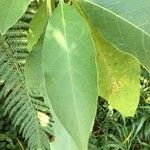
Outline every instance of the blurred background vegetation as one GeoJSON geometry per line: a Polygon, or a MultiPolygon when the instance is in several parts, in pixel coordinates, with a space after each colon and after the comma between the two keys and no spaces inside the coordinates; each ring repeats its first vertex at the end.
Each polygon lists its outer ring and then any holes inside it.
{"type": "MultiPolygon", "coordinates": [[[[98,104],[97,115],[95,120],[95,124],[89,142],[89,150],[150,150],[150,75],[146,70],[142,68],[141,81],[141,93],[140,102],[138,108],[134,117],[125,117],[115,110],[114,110],[110,107],[106,101],[101,98],[98,99],[100,99],[98,104]]],[[[8,118],[3,116],[3,111],[4,111],[2,106],[3,100],[0,100],[0,150],[22,150],[26,149],[26,142],[22,139],[20,134],[19,134],[17,129],[14,129],[11,125],[11,120],[8,120],[8,118]]]]}

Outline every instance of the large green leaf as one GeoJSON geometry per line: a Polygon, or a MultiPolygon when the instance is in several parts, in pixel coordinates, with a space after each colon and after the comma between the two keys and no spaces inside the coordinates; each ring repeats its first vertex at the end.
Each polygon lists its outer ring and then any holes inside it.
{"type": "Polygon", "coordinates": [[[111,1],[107,0],[78,0],[85,14],[90,21],[102,34],[105,38],[114,44],[121,50],[134,56],[150,71],[150,12],[149,14],[150,6],[150,1],[148,0],[129,0],[131,1],[123,0],[115,0],[111,1]]]}
{"type": "Polygon", "coordinates": [[[3,34],[7,31],[7,29],[11,27],[12,25],[16,23],[25,12],[28,6],[32,0],[0,0],[0,33],[3,34]]]}
{"type": "Polygon", "coordinates": [[[86,24],[81,16],[70,6],[61,2],[54,12],[48,24],[44,43],[43,58],[43,64],[45,80],[46,87],[47,93],[52,105],[53,109],[61,123],[73,139],[77,145],[80,150],[84,150],[87,149],[89,136],[92,129],[96,112],[97,97],[98,93],[97,86],[97,72],[95,60],[95,49],[92,42],[90,33],[86,24]]]}
{"type": "Polygon", "coordinates": [[[133,116],[138,105],[140,94],[140,65],[137,61],[136,59],[131,56],[121,52],[115,47],[111,44],[103,39],[97,32],[93,30],[93,37],[97,51],[97,57],[99,76],[99,93],[103,98],[107,99],[110,105],[114,108],[121,112],[123,115],[128,116],[133,116]]]}

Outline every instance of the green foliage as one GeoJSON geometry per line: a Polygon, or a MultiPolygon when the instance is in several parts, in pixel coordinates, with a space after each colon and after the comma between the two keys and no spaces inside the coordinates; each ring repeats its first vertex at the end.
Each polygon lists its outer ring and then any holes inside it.
{"type": "Polygon", "coordinates": [[[141,98],[143,99],[148,103],[150,103],[150,73],[148,72],[142,67],[142,71],[141,82],[141,98]]]}
{"type": "Polygon", "coordinates": [[[145,149],[143,150],[148,150],[150,146],[150,136],[149,127],[150,117],[149,119],[150,111],[150,105],[145,103],[141,99],[141,101],[137,110],[134,118],[126,118],[116,111],[112,111],[112,109],[110,109],[108,104],[101,99],[101,100],[98,106],[98,111],[94,127],[93,134],[90,139],[90,144],[97,150],[107,150],[105,149],[111,150],[115,149],[128,150],[134,150],[134,149],[138,150],[145,149]]]}
{"type": "MultiPolygon", "coordinates": [[[[141,100],[137,110],[134,118],[126,118],[122,116],[119,112],[113,111],[112,110],[106,102],[102,99],[101,98],[98,104],[98,106],[97,113],[93,130],[89,143],[89,150],[110,149],[116,149],[120,147],[122,141],[126,141],[123,146],[124,150],[126,150],[128,146],[131,149],[142,150],[140,149],[148,150],[150,145],[149,140],[150,142],[149,124],[150,106],[146,101],[147,98],[150,97],[150,90],[148,89],[150,81],[150,75],[147,71],[143,70],[142,72],[141,81],[141,100]],[[110,137],[113,135],[120,141],[116,141],[110,137]],[[133,134],[134,136],[136,130],[136,135],[133,139],[133,134]],[[116,147],[112,147],[114,146],[111,144],[115,144],[116,147]],[[134,127],[134,130],[131,129],[134,127]],[[131,132],[132,130],[132,134],[130,134],[131,132]],[[111,136],[107,135],[111,134],[111,136]]],[[[13,147],[14,147],[14,150],[20,150],[20,147],[16,139],[16,136],[20,139],[14,130],[10,125],[10,123],[6,117],[5,119],[2,115],[2,111],[3,109],[1,107],[0,118],[0,133],[2,133],[4,137],[8,137],[12,139],[13,143],[13,144],[11,142],[7,142],[6,139],[0,142],[1,149],[7,149],[6,146],[11,144],[12,145],[14,145],[9,149],[13,150],[13,147]]],[[[55,150],[63,149],[67,149],[71,146],[72,150],[76,150],[78,148],[73,148],[74,143],[72,143],[67,132],[63,130],[63,126],[59,123],[59,120],[54,118],[55,122],[54,126],[55,130],[57,128],[57,132],[55,131],[55,141],[51,143],[51,148],[55,150]]],[[[25,143],[21,143],[24,148],[25,148],[25,143]]]]}
{"type": "Polygon", "coordinates": [[[26,144],[18,133],[16,131],[18,130],[15,130],[11,124],[11,121],[7,118],[9,117],[4,116],[6,117],[3,116],[4,111],[3,104],[3,99],[1,99],[0,104],[0,149],[3,150],[20,150],[22,146],[25,148],[26,148],[26,144]]]}
{"type": "MultiPolygon", "coordinates": [[[[98,94],[107,100],[110,105],[105,106],[106,102],[99,100],[97,116],[93,132],[97,132],[97,128],[101,127],[101,131],[98,130],[95,146],[90,143],[89,149],[120,149],[149,148],[149,138],[148,134],[149,128],[149,111],[136,111],[140,95],[140,63],[150,71],[150,54],[149,50],[150,46],[149,27],[149,17],[147,12],[150,3],[146,0],[142,1],[138,0],[125,1],[79,0],[37,0],[31,1],[27,0],[23,2],[18,0],[8,1],[1,0],[0,5],[2,9],[0,11],[0,78],[0,100],[4,99],[4,114],[7,114],[16,129],[18,129],[28,144],[27,149],[56,150],[62,149],[81,150],[87,150],[88,148],[88,142],[95,119],[98,94]],[[132,116],[135,114],[135,118],[126,118],[115,110],[119,110],[123,115],[132,116]],[[143,146],[138,146],[133,142],[138,142],[143,146]],[[143,138],[148,140],[143,142],[143,138]],[[144,132],[140,132],[142,128],[144,132]]],[[[149,103],[150,89],[150,85],[149,78],[141,80],[141,99],[149,103]]],[[[7,145],[3,141],[7,139],[13,150],[13,143],[7,135],[2,133],[0,139],[2,142],[2,146],[7,145]]],[[[149,108],[149,106],[144,107],[141,103],[139,109],[149,108]]]]}

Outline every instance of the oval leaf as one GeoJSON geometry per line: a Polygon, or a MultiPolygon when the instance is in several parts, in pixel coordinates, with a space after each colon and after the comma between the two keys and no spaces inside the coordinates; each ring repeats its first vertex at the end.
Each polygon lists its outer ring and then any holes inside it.
{"type": "Polygon", "coordinates": [[[128,0],[121,1],[115,0],[111,1],[101,0],[78,0],[80,3],[83,10],[90,21],[98,30],[100,32],[102,32],[102,34],[105,38],[114,44],[121,50],[134,56],[135,57],[150,71],[150,17],[149,13],[150,7],[150,1],[146,0],[134,0],[126,1],[128,0]]]}
{"type": "Polygon", "coordinates": [[[89,136],[93,126],[94,120],[96,113],[97,97],[98,93],[97,86],[97,72],[95,60],[95,49],[92,42],[90,33],[88,29],[86,24],[81,16],[70,6],[66,4],[61,3],[56,9],[53,14],[51,19],[49,21],[47,28],[46,35],[44,43],[43,58],[43,62],[45,81],[47,93],[52,105],[54,111],[64,127],[73,139],[77,145],[80,150],[84,150],[87,149],[89,136]]]}

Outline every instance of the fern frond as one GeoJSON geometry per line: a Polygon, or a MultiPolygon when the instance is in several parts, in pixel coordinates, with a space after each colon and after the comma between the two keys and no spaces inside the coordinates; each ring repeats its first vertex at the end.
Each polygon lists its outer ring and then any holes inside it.
{"type": "Polygon", "coordinates": [[[45,150],[50,150],[49,143],[49,136],[53,135],[51,116],[48,108],[44,101],[44,98],[40,94],[35,92],[31,93],[28,90],[26,86],[23,69],[27,55],[28,57],[27,44],[27,31],[29,28],[29,23],[32,18],[35,11],[34,6],[35,8],[35,3],[31,3],[26,13],[15,25],[10,28],[4,36],[4,39],[0,34],[0,92],[0,98],[3,96],[5,100],[4,106],[5,110],[4,114],[8,114],[11,119],[15,127],[18,126],[20,127],[20,132],[27,141],[28,139],[28,149],[34,150],[38,149],[45,150]],[[45,120],[41,119],[45,117],[45,120]]]}
{"type": "Polygon", "coordinates": [[[47,124],[45,124],[45,127],[43,126],[38,113],[43,113],[48,119],[49,121],[50,117],[50,113],[48,107],[45,105],[43,97],[34,95],[31,95],[26,88],[25,80],[22,72],[19,67],[11,50],[5,41],[1,38],[0,41],[0,52],[2,57],[0,57],[0,79],[2,88],[1,90],[4,96],[5,100],[4,106],[5,108],[5,114],[8,113],[9,117],[12,118],[12,123],[13,121],[14,126],[20,126],[20,132],[22,132],[25,139],[29,141],[29,149],[33,150],[39,148],[43,150],[49,149],[49,141],[48,136],[52,133],[51,122],[47,122],[47,124]]]}

